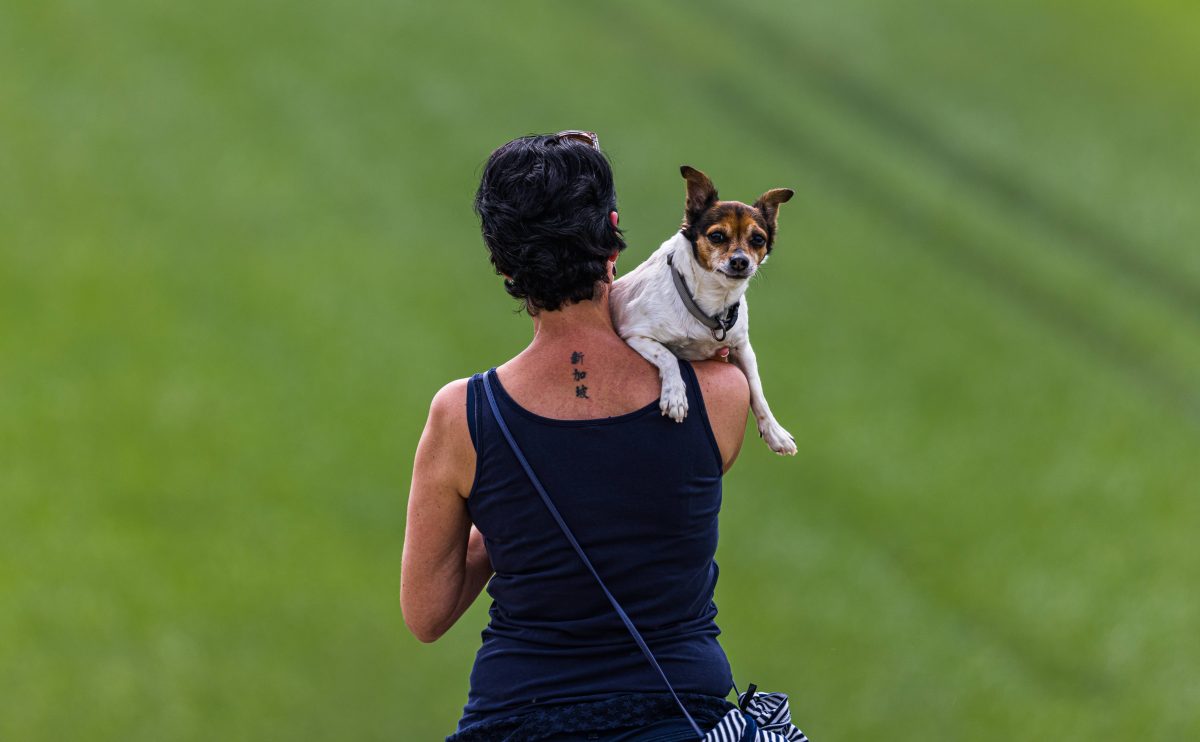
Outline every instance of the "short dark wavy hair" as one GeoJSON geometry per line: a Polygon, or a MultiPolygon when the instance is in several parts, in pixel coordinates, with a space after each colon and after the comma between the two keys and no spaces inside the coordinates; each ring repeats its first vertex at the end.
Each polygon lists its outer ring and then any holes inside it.
{"type": "Polygon", "coordinates": [[[577,139],[550,135],[529,135],[511,141],[494,151],[486,163],[473,206],[481,221],[482,234],[497,274],[506,276],[505,286],[509,294],[523,301],[531,314],[594,298],[598,283],[607,282],[607,257],[626,248],[621,231],[611,225],[609,214],[618,208],[611,166],[602,152],[577,139]]]}

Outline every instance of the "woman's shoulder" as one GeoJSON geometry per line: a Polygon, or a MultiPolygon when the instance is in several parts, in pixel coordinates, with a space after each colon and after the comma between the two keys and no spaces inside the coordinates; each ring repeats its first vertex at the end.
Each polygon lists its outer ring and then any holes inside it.
{"type": "Polygon", "coordinates": [[[459,493],[464,497],[468,493],[474,474],[474,446],[469,428],[466,410],[469,379],[464,378],[449,382],[436,392],[431,402],[428,418],[422,436],[422,445],[427,444],[437,452],[436,462],[447,478],[453,480],[459,493]]]}
{"type": "Polygon", "coordinates": [[[749,405],[749,385],[744,373],[732,363],[721,360],[706,360],[692,362],[707,407],[711,408],[715,404],[732,407],[736,409],[747,410],[749,405]]]}
{"type": "Polygon", "coordinates": [[[692,361],[708,419],[722,455],[725,470],[731,467],[740,450],[744,436],[749,408],[749,385],[743,372],[736,366],[729,362],[717,360],[692,361]]]}
{"type": "Polygon", "coordinates": [[[469,378],[453,380],[441,387],[434,395],[431,401],[426,427],[426,435],[435,435],[447,442],[460,443],[464,441],[471,448],[471,436],[469,431],[467,410],[469,378]]]}
{"type": "Polygon", "coordinates": [[[470,378],[461,378],[447,383],[436,392],[430,404],[430,421],[448,422],[457,417],[465,419],[465,411],[468,389],[470,378]]]}

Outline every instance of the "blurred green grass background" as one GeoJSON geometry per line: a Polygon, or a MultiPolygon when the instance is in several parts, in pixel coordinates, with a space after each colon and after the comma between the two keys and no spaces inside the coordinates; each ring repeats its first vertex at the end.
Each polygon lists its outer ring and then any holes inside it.
{"type": "Polygon", "coordinates": [[[771,404],[801,445],[796,460],[776,459],[752,437],[726,486],[717,602],[737,680],[791,693],[796,720],[815,739],[1200,739],[1200,210],[1200,8],[1191,2],[880,0],[614,3],[208,2],[13,0],[0,6],[0,740],[437,739],[454,728],[485,613],[481,600],[441,642],[424,647],[403,630],[396,595],[410,461],[431,395],[444,382],[499,363],[522,347],[530,331],[488,267],[469,200],[489,150],[516,135],[578,127],[596,130],[615,167],[632,265],[677,227],[682,205],[681,162],[707,170],[726,197],[748,200],[769,187],[793,187],[775,256],[753,289],[754,335],[771,404]]]}

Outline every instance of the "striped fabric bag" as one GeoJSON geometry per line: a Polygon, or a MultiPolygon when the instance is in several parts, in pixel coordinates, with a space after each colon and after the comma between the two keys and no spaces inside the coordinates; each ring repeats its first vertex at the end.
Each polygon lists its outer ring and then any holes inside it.
{"type": "Polygon", "coordinates": [[[739,709],[732,710],[710,731],[703,737],[703,742],[808,742],[806,735],[791,723],[787,694],[779,693],[756,694],[753,684],[747,692],[739,695],[739,709]]]}

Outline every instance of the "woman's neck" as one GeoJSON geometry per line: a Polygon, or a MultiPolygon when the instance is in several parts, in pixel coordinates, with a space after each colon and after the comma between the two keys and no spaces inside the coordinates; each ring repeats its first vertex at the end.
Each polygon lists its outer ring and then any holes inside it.
{"type": "Polygon", "coordinates": [[[534,336],[528,347],[498,370],[502,384],[517,403],[536,414],[560,419],[587,419],[609,417],[640,409],[657,397],[659,386],[657,370],[629,347],[615,331],[609,312],[608,294],[605,286],[602,294],[593,300],[567,305],[556,311],[543,311],[533,316],[534,336]]]}
{"type": "Polygon", "coordinates": [[[529,346],[530,350],[545,346],[555,346],[570,342],[577,342],[584,338],[597,337],[617,340],[609,309],[608,292],[604,290],[601,295],[593,300],[564,305],[560,309],[553,311],[542,311],[532,316],[534,327],[534,337],[529,346]]]}

